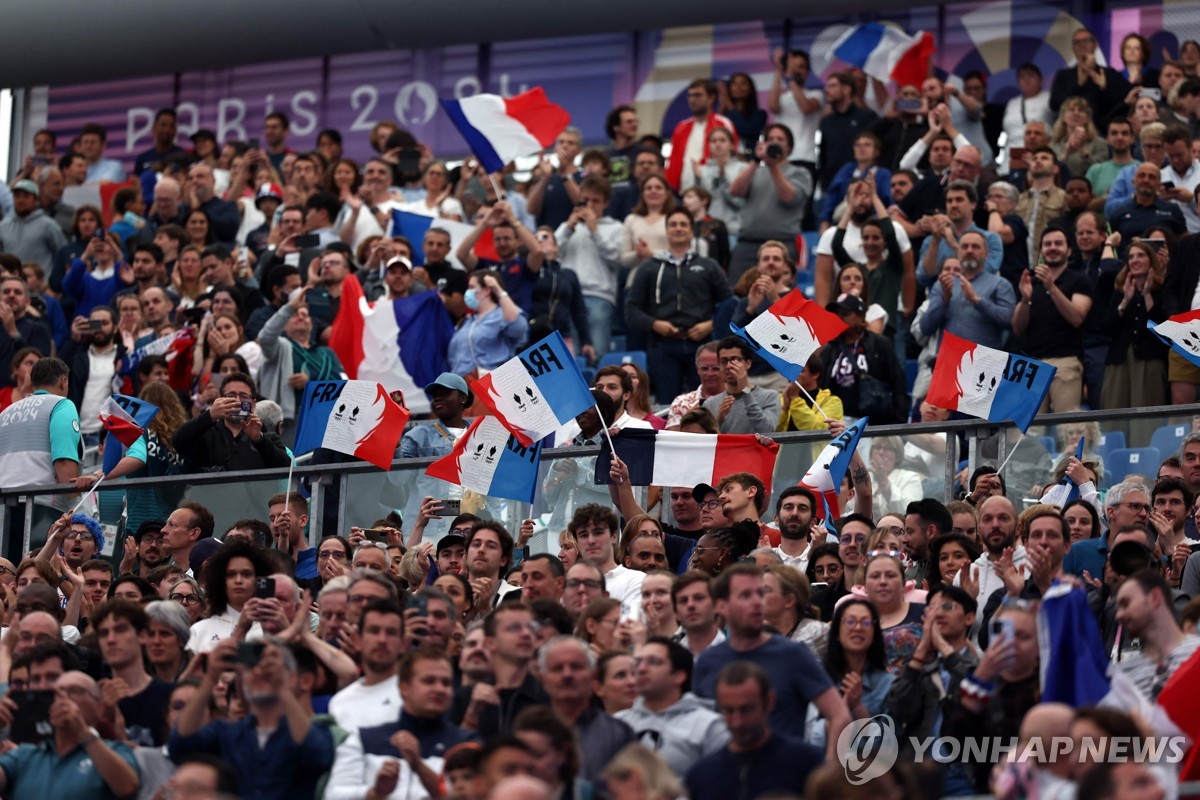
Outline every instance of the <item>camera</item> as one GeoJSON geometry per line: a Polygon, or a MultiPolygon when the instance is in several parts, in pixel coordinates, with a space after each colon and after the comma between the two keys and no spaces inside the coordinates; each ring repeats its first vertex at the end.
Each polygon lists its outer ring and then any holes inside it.
{"type": "Polygon", "coordinates": [[[781,160],[784,155],[782,146],[776,143],[769,143],[766,148],[766,157],[772,160],[781,160]]]}

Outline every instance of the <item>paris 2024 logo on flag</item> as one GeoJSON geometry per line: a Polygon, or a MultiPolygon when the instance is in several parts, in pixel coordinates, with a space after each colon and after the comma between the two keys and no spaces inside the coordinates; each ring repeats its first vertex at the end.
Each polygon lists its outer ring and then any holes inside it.
{"type": "Polygon", "coordinates": [[[865,719],[855,720],[844,728],[838,738],[837,751],[848,782],[853,785],[862,785],[887,773],[896,764],[899,748],[895,724],[890,716],[881,714],[865,719]]]}

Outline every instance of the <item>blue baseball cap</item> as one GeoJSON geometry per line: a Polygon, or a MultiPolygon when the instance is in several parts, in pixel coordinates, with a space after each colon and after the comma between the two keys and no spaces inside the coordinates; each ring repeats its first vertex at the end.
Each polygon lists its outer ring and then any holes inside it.
{"type": "Polygon", "coordinates": [[[426,386],[424,390],[428,395],[435,386],[439,386],[460,392],[469,397],[471,393],[465,380],[462,376],[449,372],[443,372],[431,383],[426,386]]]}

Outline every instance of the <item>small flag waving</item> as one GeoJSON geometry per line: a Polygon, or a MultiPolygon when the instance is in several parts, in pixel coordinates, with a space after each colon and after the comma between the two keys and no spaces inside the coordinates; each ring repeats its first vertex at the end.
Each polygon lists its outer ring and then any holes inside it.
{"type": "Polygon", "coordinates": [[[1024,432],[1028,429],[1050,387],[1056,368],[1042,361],[982,346],[946,332],[943,336],[926,400],[934,406],[997,422],[1011,420],[1024,432]]]}
{"type": "MultiPolygon", "coordinates": [[[[1060,482],[1049,488],[1040,499],[1040,503],[1057,506],[1061,508],[1080,497],[1079,486],[1065,473],[1060,482]]],[[[1077,460],[1082,461],[1085,444],[1085,437],[1080,436],[1074,456],[1077,460]]]]}
{"type": "Polygon", "coordinates": [[[495,370],[471,383],[472,392],[524,446],[528,447],[544,438],[583,411],[593,406],[595,402],[574,358],[560,333],[556,331],[516,355],[495,370]]]}
{"type": "Polygon", "coordinates": [[[1200,366],[1200,309],[1176,315],[1158,324],[1147,320],[1147,327],[1173,348],[1174,351],[1196,366],[1200,366]]]}
{"type": "Polygon", "coordinates": [[[447,357],[449,342],[454,332],[453,324],[437,291],[433,290],[392,301],[381,300],[372,305],[367,302],[358,279],[352,275],[344,281],[340,305],[331,329],[330,346],[338,356],[349,378],[382,384],[387,391],[401,390],[411,413],[429,412],[429,404],[423,388],[448,368],[447,357]]]}
{"type": "MultiPolygon", "coordinates": [[[[780,445],[773,442],[768,446],[760,445],[754,435],[736,434],[699,434],[626,428],[612,439],[617,455],[629,468],[631,486],[693,486],[700,483],[715,485],[725,476],[737,472],[750,472],[769,485],[780,445]]],[[[611,452],[604,447],[596,461],[595,484],[610,484],[611,452]]]]}
{"type": "Polygon", "coordinates": [[[898,27],[879,22],[870,22],[853,26],[834,42],[831,49],[838,59],[862,69],[866,74],[885,82],[893,80],[901,85],[910,84],[918,85],[929,76],[929,63],[936,48],[932,34],[920,30],[911,37],[898,27]]]}
{"type": "Polygon", "coordinates": [[[1110,687],[1106,675],[1108,664],[1102,639],[1093,614],[1089,608],[1086,591],[1056,582],[1043,596],[1038,613],[1038,629],[1040,661],[1041,702],[1063,702],[1075,708],[1097,704],[1108,692],[1110,687]]]}
{"type": "Polygon", "coordinates": [[[551,146],[570,121],[570,115],[562,108],[550,102],[541,87],[537,87],[510,98],[489,94],[479,94],[457,100],[442,100],[441,104],[485,170],[490,173],[499,172],[508,163],[518,157],[529,155],[551,146]]]}
{"type": "Polygon", "coordinates": [[[436,461],[427,468],[426,474],[490,497],[497,497],[532,503],[537,486],[541,447],[540,441],[531,447],[525,447],[493,416],[484,416],[476,419],[455,444],[450,454],[436,461]]]}
{"type": "Polygon", "coordinates": [[[375,382],[355,381],[310,381],[306,386],[299,410],[294,452],[299,455],[322,447],[356,457],[387,470],[394,459],[396,449],[410,414],[394,402],[381,384],[375,382]]]}
{"type": "Polygon", "coordinates": [[[147,424],[159,411],[158,407],[134,397],[123,395],[114,395],[106,400],[99,413],[99,417],[107,432],[127,448],[133,445],[144,432],[147,424]]]}
{"type": "Polygon", "coordinates": [[[790,381],[796,381],[812,353],[847,329],[847,325],[836,316],[805,297],[799,289],[794,289],[776,302],[743,329],[731,324],[730,330],[745,341],[778,372],[790,381]]]}
{"type": "Polygon", "coordinates": [[[1179,781],[1191,781],[1200,780],[1200,692],[1196,691],[1200,675],[1200,649],[1176,668],[1157,697],[1156,703],[1163,709],[1174,724],[1193,740],[1193,744],[1184,761],[1179,773],[1179,781]]]}
{"type": "Polygon", "coordinates": [[[824,449],[800,481],[798,485],[809,489],[821,497],[831,513],[836,517],[840,517],[840,510],[838,502],[838,493],[868,420],[864,416],[847,428],[829,444],[824,449]]]}
{"type": "Polygon", "coordinates": [[[133,393],[134,389],[134,379],[137,368],[143,358],[150,355],[162,355],[168,363],[170,387],[178,391],[191,391],[192,371],[191,357],[196,338],[195,330],[188,326],[158,338],[122,357],[117,367],[113,382],[113,392],[133,393]]]}

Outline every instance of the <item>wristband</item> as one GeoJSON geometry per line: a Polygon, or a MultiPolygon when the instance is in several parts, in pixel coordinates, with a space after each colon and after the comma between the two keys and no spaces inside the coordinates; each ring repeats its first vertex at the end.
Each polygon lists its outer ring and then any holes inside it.
{"type": "Polygon", "coordinates": [[[509,297],[509,293],[506,291],[502,291],[499,296],[501,299],[509,297]]]}

